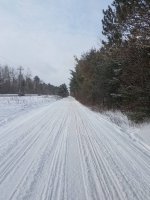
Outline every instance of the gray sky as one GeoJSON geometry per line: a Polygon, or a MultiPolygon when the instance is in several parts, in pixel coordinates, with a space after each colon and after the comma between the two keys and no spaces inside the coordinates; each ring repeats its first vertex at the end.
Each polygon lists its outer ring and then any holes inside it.
{"type": "Polygon", "coordinates": [[[79,56],[93,47],[99,48],[99,45],[101,36],[101,20],[103,16],[102,9],[106,9],[108,5],[113,1],[111,0],[12,0],[0,0],[0,64],[7,64],[16,67],[22,65],[25,69],[30,68],[32,75],[37,75],[44,81],[55,85],[59,85],[64,82],[68,84],[70,75],[69,70],[74,68],[74,55],[79,56]]]}

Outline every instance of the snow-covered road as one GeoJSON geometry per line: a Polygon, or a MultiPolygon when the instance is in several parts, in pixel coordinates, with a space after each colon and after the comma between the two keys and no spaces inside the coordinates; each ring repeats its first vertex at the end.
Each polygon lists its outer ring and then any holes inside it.
{"type": "Polygon", "coordinates": [[[127,134],[123,132],[115,125],[105,119],[100,115],[83,106],[72,98],[69,97],[25,114],[22,118],[17,118],[7,124],[7,126],[0,128],[0,200],[91,200],[150,200],[150,148],[134,137],[132,138],[127,134]]]}

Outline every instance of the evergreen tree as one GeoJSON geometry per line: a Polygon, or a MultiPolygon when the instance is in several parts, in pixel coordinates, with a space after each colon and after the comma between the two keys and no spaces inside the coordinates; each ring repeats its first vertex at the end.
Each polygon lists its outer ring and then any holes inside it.
{"type": "Polygon", "coordinates": [[[91,50],[80,57],[82,58],[76,60],[75,70],[71,71],[70,90],[71,94],[83,103],[94,105],[98,105],[104,108],[118,108],[129,113],[134,119],[140,119],[150,117],[150,44],[150,0],[114,0],[107,10],[103,11],[104,16],[102,21],[103,29],[103,33],[106,38],[102,43],[104,45],[98,50],[91,50]]]}
{"type": "Polygon", "coordinates": [[[58,89],[58,95],[62,97],[67,97],[69,94],[66,84],[63,84],[59,86],[58,89]]]}

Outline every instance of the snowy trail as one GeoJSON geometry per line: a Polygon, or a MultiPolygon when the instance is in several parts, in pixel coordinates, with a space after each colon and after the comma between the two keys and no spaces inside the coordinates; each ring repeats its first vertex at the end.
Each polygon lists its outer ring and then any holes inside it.
{"type": "Polygon", "coordinates": [[[0,200],[90,200],[150,200],[150,148],[136,138],[131,138],[116,126],[105,119],[98,114],[91,111],[72,98],[67,98],[53,103],[48,106],[32,111],[21,120],[17,119],[11,122],[5,127],[0,127],[0,200]]]}

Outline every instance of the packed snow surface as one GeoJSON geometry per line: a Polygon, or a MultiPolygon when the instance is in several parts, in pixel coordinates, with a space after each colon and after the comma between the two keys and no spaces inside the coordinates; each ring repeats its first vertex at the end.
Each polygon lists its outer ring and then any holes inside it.
{"type": "Polygon", "coordinates": [[[1,126],[0,131],[0,200],[92,200],[150,200],[150,147],[135,137],[130,137],[120,128],[100,115],[83,106],[71,97],[55,102],[24,114],[24,117],[20,117],[10,121],[6,126],[1,126]]]}

